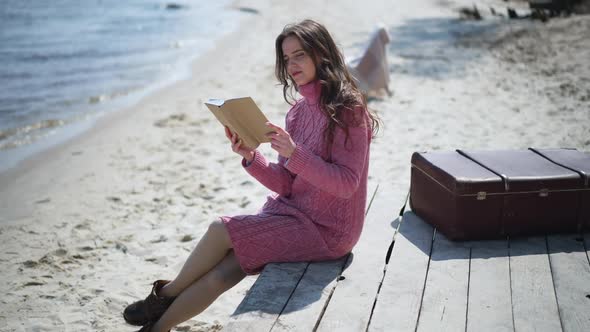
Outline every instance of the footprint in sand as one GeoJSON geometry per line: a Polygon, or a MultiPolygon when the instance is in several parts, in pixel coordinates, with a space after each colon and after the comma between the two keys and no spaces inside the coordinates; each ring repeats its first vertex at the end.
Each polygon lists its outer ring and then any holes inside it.
{"type": "Polygon", "coordinates": [[[80,255],[82,254],[75,254],[71,256],[73,258],[77,260],[85,260],[86,258],[87,257],[80,255]]]}
{"type": "Polygon", "coordinates": [[[85,222],[78,224],[74,226],[74,229],[81,230],[91,230],[90,223],[85,221],[85,222]]]}
{"type": "Polygon", "coordinates": [[[48,253],[42,257],[37,261],[32,260],[28,260],[22,263],[22,266],[26,268],[36,268],[48,267],[56,269],[62,271],[64,271],[62,264],[68,264],[77,263],[66,257],[68,252],[64,249],[58,249],[48,253]],[[57,262],[59,261],[55,258],[61,258],[61,261],[57,262]]]}
{"type": "Polygon", "coordinates": [[[67,250],[66,250],[62,248],[58,249],[52,252],[52,254],[59,257],[63,257],[67,255],[67,250]]]}
{"type": "Polygon", "coordinates": [[[31,260],[28,260],[22,263],[24,267],[29,268],[34,268],[40,265],[39,264],[39,263],[35,261],[31,260]]]}
{"type": "Polygon", "coordinates": [[[125,254],[127,253],[128,249],[125,245],[120,242],[116,242],[115,245],[115,249],[119,250],[125,254]]]}
{"type": "Polygon", "coordinates": [[[199,154],[203,156],[207,156],[211,155],[211,152],[206,148],[200,148],[195,150],[195,153],[199,154]]]}
{"type": "Polygon", "coordinates": [[[180,241],[183,242],[189,242],[193,240],[195,238],[192,235],[188,234],[182,237],[180,241]]]}
{"type": "Polygon", "coordinates": [[[251,202],[247,197],[243,197],[242,200],[243,201],[239,204],[240,208],[244,208],[250,204],[251,202]]]}
{"type": "Polygon", "coordinates": [[[122,199],[118,197],[114,196],[108,196],[107,195],[106,200],[110,201],[114,203],[121,203],[122,201],[122,199]]]}
{"type": "Polygon", "coordinates": [[[157,239],[149,241],[152,243],[159,243],[168,241],[168,238],[164,235],[159,235],[161,236],[157,239]]]}
{"type": "Polygon", "coordinates": [[[154,122],[154,126],[162,128],[169,127],[173,127],[182,126],[186,124],[184,122],[188,120],[188,116],[183,113],[179,113],[181,114],[173,114],[166,118],[158,120],[154,122]]]}

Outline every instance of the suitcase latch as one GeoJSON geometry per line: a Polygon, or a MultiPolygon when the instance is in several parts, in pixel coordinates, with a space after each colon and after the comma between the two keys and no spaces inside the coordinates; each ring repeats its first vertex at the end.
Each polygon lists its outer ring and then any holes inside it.
{"type": "Polygon", "coordinates": [[[478,192],[477,195],[477,200],[485,200],[486,198],[486,192],[478,192]]]}
{"type": "Polygon", "coordinates": [[[539,193],[539,196],[542,197],[547,197],[549,194],[549,190],[547,189],[541,189],[539,193]]]}

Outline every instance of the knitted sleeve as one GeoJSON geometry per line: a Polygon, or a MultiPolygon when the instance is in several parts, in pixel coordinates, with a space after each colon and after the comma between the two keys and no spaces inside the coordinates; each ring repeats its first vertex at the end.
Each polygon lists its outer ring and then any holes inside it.
{"type": "Polygon", "coordinates": [[[285,159],[279,156],[279,163],[269,163],[266,159],[260,152],[255,151],[255,156],[251,163],[247,166],[245,159],[242,160],[242,164],[248,173],[258,180],[259,182],[270,190],[282,196],[289,196],[291,192],[291,185],[293,181],[294,175],[292,174],[284,167],[285,159]]]}
{"type": "Polygon", "coordinates": [[[343,198],[349,198],[354,194],[361,181],[362,173],[368,160],[367,156],[371,138],[370,131],[367,127],[367,123],[365,120],[362,125],[352,126],[348,127],[349,135],[348,140],[345,139],[345,132],[339,128],[335,129],[334,140],[332,145],[331,156],[332,160],[328,162],[312,152],[303,145],[298,145],[289,159],[288,163],[285,167],[295,175],[300,176],[313,185],[333,195],[343,198]]]}

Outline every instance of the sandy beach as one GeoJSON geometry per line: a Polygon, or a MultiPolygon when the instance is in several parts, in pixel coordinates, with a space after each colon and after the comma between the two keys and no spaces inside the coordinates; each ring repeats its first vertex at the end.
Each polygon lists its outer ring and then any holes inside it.
{"type": "MultiPolygon", "coordinates": [[[[409,184],[411,152],[462,149],[512,149],[534,147],[567,147],[590,151],[590,15],[555,18],[546,23],[528,20],[509,20],[489,15],[488,5],[505,11],[506,2],[491,0],[482,2],[483,21],[459,20],[458,8],[473,5],[467,1],[420,0],[408,2],[378,0],[329,2],[302,1],[238,0],[229,9],[244,12],[240,28],[219,40],[214,48],[193,62],[191,77],[150,94],[132,107],[105,115],[91,131],[21,163],[18,167],[0,174],[0,270],[4,281],[0,286],[0,331],[134,331],[138,329],[125,324],[121,314],[126,305],[147,295],[152,280],[173,278],[209,223],[221,215],[255,213],[270,193],[241,169],[239,157],[231,151],[223,130],[202,103],[209,98],[252,97],[273,123],[284,125],[284,116],[289,108],[274,77],[274,40],[285,24],[310,17],[324,23],[348,58],[359,54],[378,23],[384,24],[392,38],[388,50],[392,95],[371,99],[369,106],[377,111],[383,122],[382,130],[371,146],[370,190],[378,183],[392,191],[407,192],[409,184]]],[[[219,298],[207,311],[178,327],[178,331],[220,331],[257,277],[251,276],[219,298]]],[[[271,160],[277,156],[266,144],[259,149],[271,160]]],[[[526,2],[517,2],[510,5],[526,11],[526,2]]]]}

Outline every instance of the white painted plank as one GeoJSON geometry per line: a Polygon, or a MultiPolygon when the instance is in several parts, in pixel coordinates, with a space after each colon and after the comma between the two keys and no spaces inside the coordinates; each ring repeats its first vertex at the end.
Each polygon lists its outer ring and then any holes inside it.
{"type": "Polygon", "coordinates": [[[514,324],[516,331],[531,331],[548,332],[561,331],[561,326],[553,284],[546,241],[545,237],[535,237],[531,238],[510,239],[510,270],[512,290],[512,300],[514,319],[514,324]]]}
{"type": "Polygon", "coordinates": [[[465,331],[466,321],[468,290],[470,249],[461,242],[454,242],[450,241],[438,231],[435,236],[431,257],[420,316],[418,324],[418,331],[465,331]]]}
{"type": "Polygon", "coordinates": [[[405,199],[406,193],[400,192],[394,193],[385,191],[380,188],[376,195],[368,212],[361,237],[354,249],[347,267],[343,272],[344,279],[338,282],[328,306],[322,318],[317,331],[365,331],[370,318],[371,312],[379,286],[383,278],[383,273],[385,265],[385,254],[392,240],[398,224],[396,218],[405,199]]]}
{"type": "Polygon", "coordinates": [[[309,263],[280,263],[276,264],[268,264],[263,271],[231,317],[228,323],[224,328],[224,331],[247,332],[270,331],[294,290],[297,284],[301,278],[308,264],[309,263]]]}
{"type": "Polygon", "coordinates": [[[487,332],[514,331],[512,316],[508,247],[508,241],[478,241],[472,243],[472,249],[470,265],[470,277],[468,301],[467,331],[487,332]]]}
{"type": "Polygon", "coordinates": [[[314,329],[335,286],[338,278],[348,257],[337,260],[321,262],[315,262],[310,264],[282,313],[273,327],[271,331],[301,331],[308,332],[314,329]]]}
{"type": "Polygon", "coordinates": [[[583,242],[579,235],[552,235],[547,237],[550,262],[556,294],[558,307],[562,325],[564,331],[590,331],[590,300],[587,296],[590,292],[590,267],[586,251],[584,247],[583,242]]]}
{"type": "Polygon", "coordinates": [[[378,296],[373,315],[369,324],[369,331],[415,331],[417,323],[428,266],[433,236],[433,228],[418,217],[412,212],[406,212],[404,215],[395,238],[395,243],[382,286],[378,296]]]}

